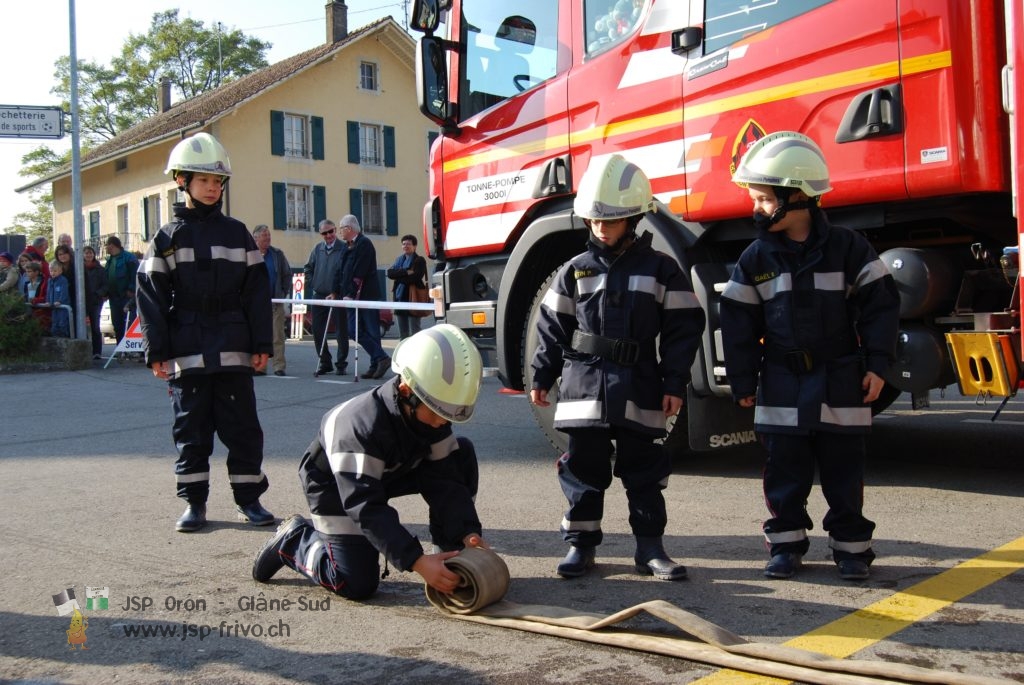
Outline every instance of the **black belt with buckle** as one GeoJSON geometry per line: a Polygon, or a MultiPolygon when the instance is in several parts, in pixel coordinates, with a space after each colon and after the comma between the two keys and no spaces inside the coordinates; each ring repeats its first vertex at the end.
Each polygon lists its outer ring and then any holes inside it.
{"type": "Polygon", "coordinates": [[[577,330],[573,332],[572,347],[576,351],[601,357],[625,366],[635,365],[640,359],[645,348],[649,348],[650,356],[654,357],[654,344],[652,340],[647,344],[631,339],[606,337],[577,330]]]}
{"type": "Polygon", "coordinates": [[[174,306],[179,309],[200,312],[204,314],[217,314],[227,311],[234,311],[242,309],[240,294],[232,293],[220,295],[199,295],[187,293],[175,293],[174,298],[174,306]]]}

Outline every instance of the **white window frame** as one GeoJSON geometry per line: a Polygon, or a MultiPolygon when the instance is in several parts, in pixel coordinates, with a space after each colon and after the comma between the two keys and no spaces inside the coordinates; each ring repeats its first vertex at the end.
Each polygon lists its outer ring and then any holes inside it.
{"type": "Polygon", "coordinates": [[[312,231],[316,229],[313,223],[313,189],[312,185],[286,183],[286,229],[294,231],[312,231]]]}
{"type": "Polygon", "coordinates": [[[364,234],[375,236],[386,236],[387,222],[385,202],[385,191],[378,189],[369,189],[363,188],[361,192],[361,227],[364,234]]]}
{"type": "Polygon", "coordinates": [[[359,62],[359,73],[358,86],[360,90],[371,92],[380,92],[380,68],[378,63],[374,61],[364,59],[359,62]]]}
{"type": "Polygon", "coordinates": [[[116,227],[117,233],[121,239],[125,249],[127,249],[130,223],[130,213],[128,203],[124,203],[116,205],[116,227]]]}
{"type": "Polygon", "coordinates": [[[381,167],[385,164],[384,145],[384,134],[383,125],[359,122],[359,149],[360,165],[381,167]]]}
{"type": "Polygon", "coordinates": [[[283,131],[284,143],[284,156],[289,157],[307,159],[311,157],[310,125],[310,116],[288,113],[284,113],[283,131]]]}
{"type": "Polygon", "coordinates": [[[162,226],[161,217],[162,204],[159,192],[145,197],[145,202],[147,207],[147,211],[143,218],[144,221],[148,219],[148,224],[145,228],[144,234],[151,240],[156,236],[162,226]]]}

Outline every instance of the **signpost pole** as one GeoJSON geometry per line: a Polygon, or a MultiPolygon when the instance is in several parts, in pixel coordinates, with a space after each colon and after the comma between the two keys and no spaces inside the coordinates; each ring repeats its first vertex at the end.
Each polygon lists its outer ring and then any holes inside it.
{"type": "Polygon", "coordinates": [[[84,243],[84,223],[82,213],[82,196],[81,192],[78,95],[78,81],[76,35],[76,21],[75,0],[69,0],[70,98],[71,116],[72,158],[71,181],[72,185],[73,243],[77,248],[74,252],[76,289],[75,316],[76,339],[86,339],[84,265],[82,254],[84,243]]]}

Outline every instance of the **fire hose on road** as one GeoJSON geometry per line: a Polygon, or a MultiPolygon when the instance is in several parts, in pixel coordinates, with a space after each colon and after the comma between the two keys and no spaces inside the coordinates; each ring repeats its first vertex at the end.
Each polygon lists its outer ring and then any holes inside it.
{"type": "Polygon", "coordinates": [[[510,584],[510,575],[504,561],[491,550],[468,548],[445,563],[461,577],[459,588],[449,596],[427,587],[425,592],[431,604],[452,617],[473,622],[664,655],[754,673],[804,682],[831,685],[877,685],[881,683],[930,683],[952,685],[992,685],[1012,682],[1003,679],[934,670],[910,665],[876,661],[850,661],[776,644],[751,642],[694,614],[661,600],[645,602],[607,616],[580,612],[561,607],[517,604],[503,600],[510,584]],[[683,635],[675,636],[633,630],[617,625],[644,612],[659,618],[682,631],[683,635]]]}

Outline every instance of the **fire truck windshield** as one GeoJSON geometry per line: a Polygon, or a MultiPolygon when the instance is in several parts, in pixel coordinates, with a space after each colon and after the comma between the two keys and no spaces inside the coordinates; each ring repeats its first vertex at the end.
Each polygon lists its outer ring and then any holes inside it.
{"type": "Polygon", "coordinates": [[[552,77],[556,72],[558,17],[558,4],[549,0],[521,0],[512,6],[487,0],[465,0],[462,4],[460,39],[465,48],[460,84],[460,118],[465,119],[552,77]]]}

